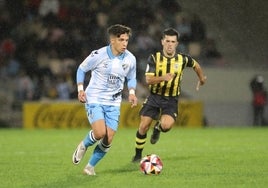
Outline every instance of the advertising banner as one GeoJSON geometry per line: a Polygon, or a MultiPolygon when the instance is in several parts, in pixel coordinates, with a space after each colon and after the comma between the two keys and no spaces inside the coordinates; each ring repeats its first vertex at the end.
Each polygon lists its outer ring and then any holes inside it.
{"type": "MultiPolygon", "coordinates": [[[[23,106],[23,127],[26,128],[89,128],[89,123],[86,114],[85,109],[83,104],[76,102],[26,102],[23,106]]],[[[179,113],[177,121],[175,122],[175,126],[192,127],[203,127],[203,106],[202,102],[198,101],[185,101],[181,100],[179,103],[179,113]]],[[[121,106],[121,113],[120,117],[119,128],[138,127],[140,119],[139,115],[139,111],[141,107],[141,104],[134,108],[131,108],[129,102],[123,102],[121,106]]]]}

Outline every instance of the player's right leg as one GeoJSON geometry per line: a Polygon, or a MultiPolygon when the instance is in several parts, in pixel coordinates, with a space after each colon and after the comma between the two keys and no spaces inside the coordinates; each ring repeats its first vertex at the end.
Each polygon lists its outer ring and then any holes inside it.
{"type": "Polygon", "coordinates": [[[86,152],[88,147],[92,145],[97,141],[94,136],[92,129],[86,136],[83,141],[80,142],[77,147],[73,154],[72,159],[73,164],[79,164],[81,160],[82,159],[86,152]]]}
{"type": "Polygon", "coordinates": [[[144,148],[144,146],[146,142],[146,140],[147,134],[143,135],[140,134],[138,130],[136,133],[135,146],[135,154],[133,158],[132,157],[132,162],[139,162],[141,160],[142,156],[142,152],[144,148]]]}
{"type": "Polygon", "coordinates": [[[133,158],[132,157],[132,162],[139,162],[141,160],[142,156],[142,152],[144,148],[146,141],[147,135],[147,131],[149,130],[151,122],[152,122],[152,118],[147,116],[141,116],[141,120],[139,128],[136,133],[135,144],[135,154],[133,158]]]}
{"type": "Polygon", "coordinates": [[[86,136],[83,141],[80,142],[73,154],[72,160],[74,164],[79,164],[81,160],[86,152],[87,148],[95,143],[96,143],[96,141],[101,139],[105,133],[105,128],[99,128],[98,125],[100,123],[94,123],[97,121],[104,125],[101,127],[105,127],[104,121],[104,117],[101,106],[97,104],[86,104],[85,107],[86,107],[87,117],[92,129],[86,136]],[[97,124],[95,127],[94,124],[97,124]]]}

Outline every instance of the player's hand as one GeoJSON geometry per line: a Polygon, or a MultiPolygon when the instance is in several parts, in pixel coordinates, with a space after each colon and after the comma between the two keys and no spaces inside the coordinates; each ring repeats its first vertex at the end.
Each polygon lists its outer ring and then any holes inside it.
{"type": "Polygon", "coordinates": [[[207,77],[205,75],[203,78],[198,81],[196,88],[197,92],[199,90],[200,86],[204,85],[206,81],[207,77]]]}
{"type": "Polygon", "coordinates": [[[164,75],[164,79],[165,81],[169,81],[174,78],[175,74],[170,73],[166,73],[168,74],[164,75]]]}
{"type": "Polygon", "coordinates": [[[128,98],[129,98],[129,102],[131,103],[131,108],[135,107],[136,105],[137,107],[138,100],[136,96],[134,94],[130,94],[128,98]]]}
{"type": "Polygon", "coordinates": [[[86,93],[82,90],[81,89],[78,93],[78,100],[82,103],[86,103],[86,93]]]}

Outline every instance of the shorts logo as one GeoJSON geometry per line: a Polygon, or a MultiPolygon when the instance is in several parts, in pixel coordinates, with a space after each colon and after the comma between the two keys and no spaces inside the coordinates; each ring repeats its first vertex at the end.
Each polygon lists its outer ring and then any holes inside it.
{"type": "Polygon", "coordinates": [[[89,118],[92,119],[94,118],[94,116],[91,109],[90,109],[87,115],[88,115],[89,118]]]}

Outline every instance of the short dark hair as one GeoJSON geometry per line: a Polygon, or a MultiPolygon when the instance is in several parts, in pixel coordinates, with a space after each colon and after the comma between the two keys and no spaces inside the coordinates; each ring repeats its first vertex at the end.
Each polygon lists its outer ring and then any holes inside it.
{"type": "Polygon", "coordinates": [[[131,36],[132,32],[131,28],[124,25],[118,24],[117,24],[110,26],[107,30],[107,32],[109,36],[112,35],[117,36],[115,37],[120,37],[120,35],[125,34],[129,34],[127,35],[131,36]]]}
{"type": "Polygon", "coordinates": [[[162,40],[166,35],[169,36],[176,36],[177,37],[177,41],[179,41],[180,34],[179,33],[176,29],[172,28],[169,28],[165,29],[162,33],[162,40]]]}

